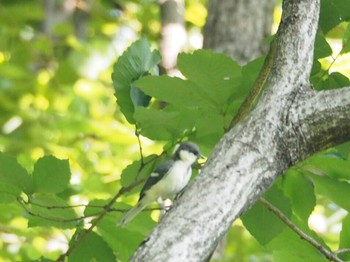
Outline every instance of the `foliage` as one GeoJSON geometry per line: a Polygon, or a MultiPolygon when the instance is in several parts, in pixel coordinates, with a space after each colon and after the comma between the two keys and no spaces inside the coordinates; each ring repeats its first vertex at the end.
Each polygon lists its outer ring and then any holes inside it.
{"type": "MultiPolygon", "coordinates": [[[[11,1],[0,4],[0,20],[6,25],[1,29],[0,48],[0,102],[2,135],[0,141],[0,160],[0,261],[50,261],[64,258],[61,254],[67,255],[69,261],[127,261],[133,252],[155,225],[153,218],[157,216],[158,210],[148,210],[140,214],[125,228],[118,227],[117,222],[124,211],[134,204],[143,181],[155,167],[165,159],[178,141],[189,140],[196,142],[207,156],[226,130],[253,82],[263,62],[262,57],[241,67],[229,57],[206,50],[180,54],[178,58],[178,68],[185,78],[176,78],[158,75],[157,65],[161,58],[144,36],[132,44],[119,58],[111,70],[115,55],[129,45],[120,38],[116,51],[110,44],[120,28],[147,35],[148,39],[157,40],[159,32],[154,24],[159,16],[156,1],[119,1],[116,8],[108,1],[95,1],[90,13],[92,17],[85,41],[77,38],[71,22],[59,23],[52,30],[53,38],[39,31],[39,24],[44,20],[45,12],[37,6],[30,12],[23,11],[34,3],[22,0],[18,6],[11,1]],[[146,24],[138,31],[133,29],[133,23],[146,24]],[[49,249],[53,245],[57,247],[59,242],[67,243],[61,248],[49,249]],[[112,94],[111,73],[115,96],[112,94]],[[115,97],[120,109],[115,107],[115,97]],[[114,16],[121,16],[117,23],[114,16]]],[[[285,176],[281,177],[264,197],[301,229],[324,246],[333,249],[350,247],[350,222],[349,215],[334,224],[343,226],[338,239],[335,234],[309,227],[308,222],[317,212],[326,217],[345,210],[349,213],[350,145],[346,144],[320,153],[290,169],[285,176]]],[[[248,261],[254,253],[259,261],[326,261],[316,248],[303,240],[262,204],[258,203],[242,217],[243,224],[257,241],[250,237],[239,222],[234,224],[227,237],[228,242],[223,261],[248,261]]],[[[347,71],[333,72],[336,62],[350,51],[350,44],[349,1],[322,0],[320,28],[316,41],[314,64],[311,81],[317,89],[338,88],[350,85],[347,71]],[[333,56],[329,39],[339,39],[342,45],[339,55],[333,56]]],[[[203,24],[203,5],[197,1],[187,1],[190,8],[186,11],[187,27],[203,24]]],[[[349,253],[338,255],[343,259],[349,259],[349,253]]]]}

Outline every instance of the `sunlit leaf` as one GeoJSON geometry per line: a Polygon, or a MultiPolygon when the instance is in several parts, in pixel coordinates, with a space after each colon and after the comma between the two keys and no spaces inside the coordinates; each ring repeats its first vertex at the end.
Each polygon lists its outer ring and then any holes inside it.
{"type": "Polygon", "coordinates": [[[178,67],[181,72],[190,82],[195,84],[192,90],[196,93],[200,93],[207,99],[208,103],[212,104],[217,108],[219,108],[230,100],[231,97],[238,93],[237,89],[241,81],[241,67],[236,62],[226,55],[214,53],[213,51],[207,50],[198,50],[190,54],[181,53],[178,57],[178,67]]]}
{"type": "Polygon", "coordinates": [[[349,21],[350,17],[350,0],[322,0],[321,2],[321,6],[319,22],[320,27],[322,30],[325,35],[330,29],[331,29],[340,23],[345,21],[349,21]]]}
{"type": "Polygon", "coordinates": [[[303,164],[304,169],[316,174],[320,174],[327,175],[334,178],[343,179],[350,179],[350,174],[348,170],[350,170],[350,159],[346,159],[341,155],[336,155],[337,152],[331,152],[319,154],[305,161],[303,164]]]}
{"type": "Polygon", "coordinates": [[[327,262],[328,260],[313,246],[304,240],[299,237],[295,232],[288,228],[286,228],[283,232],[275,237],[267,246],[272,249],[273,255],[273,262],[294,262],[296,261],[301,262],[327,262]]]}
{"type": "Polygon", "coordinates": [[[332,50],[329,44],[321,33],[317,33],[316,35],[314,51],[314,58],[317,59],[318,59],[332,55],[332,50]]]}
{"type": "Polygon", "coordinates": [[[195,123],[196,118],[196,114],[185,114],[185,111],[181,110],[181,111],[160,110],[148,109],[140,107],[137,107],[135,111],[134,117],[139,124],[141,130],[141,134],[147,137],[155,140],[176,141],[177,138],[181,137],[187,131],[191,131],[195,123]]]}
{"type": "Polygon", "coordinates": [[[18,192],[19,189],[20,190],[27,193],[30,193],[32,189],[32,183],[31,178],[28,174],[26,170],[20,165],[19,165],[17,161],[14,157],[6,155],[0,152],[0,180],[2,183],[6,183],[10,185],[11,186],[13,190],[10,191],[14,192],[16,187],[18,192]]]}
{"type": "Polygon", "coordinates": [[[317,192],[322,195],[327,197],[328,198],[336,204],[345,209],[349,211],[350,211],[350,201],[348,201],[350,198],[350,185],[348,182],[335,180],[336,179],[325,176],[321,176],[310,174],[309,174],[315,184],[317,192]]]}
{"type": "Polygon", "coordinates": [[[28,226],[31,227],[35,227],[39,226],[44,227],[51,226],[64,229],[69,228],[74,228],[77,223],[77,215],[73,208],[69,207],[69,204],[65,201],[55,196],[47,194],[41,194],[37,195],[31,199],[32,204],[30,209],[32,213],[29,217],[28,226]]]}
{"type": "Polygon", "coordinates": [[[70,262],[93,261],[104,261],[108,262],[117,261],[117,259],[113,253],[112,249],[108,246],[106,242],[96,233],[92,231],[87,234],[87,235],[75,249],[73,249],[72,253],[69,255],[68,260],[70,262]]]}
{"type": "Polygon", "coordinates": [[[150,100],[150,97],[143,94],[143,92],[133,85],[133,82],[142,76],[153,72],[152,71],[160,61],[160,55],[158,51],[151,51],[149,43],[145,38],[141,38],[130,46],[123,54],[114,65],[114,69],[112,75],[113,84],[115,89],[115,95],[117,98],[117,102],[126,118],[130,123],[135,123],[133,115],[136,106],[147,106],[150,100]]]}
{"type": "MultiPolygon", "coordinates": [[[[342,229],[340,233],[339,249],[348,248],[350,247],[350,216],[349,214],[343,219],[342,224],[342,229]]],[[[350,260],[350,253],[348,252],[343,253],[345,254],[341,254],[338,256],[342,259],[346,261],[350,260]]]]}
{"type": "Polygon", "coordinates": [[[15,201],[16,201],[17,197],[19,197],[21,193],[21,190],[17,187],[11,184],[5,182],[1,182],[0,180],[0,203],[9,203],[15,201]]]}
{"type": "Polygon", "coordinates": [[[206,107],[214,106],[210,104],[210,98],[203,94],[200,88],[190,81],[181,79],[176,77],[161,76],[157,77],[151,76],[146,76],[135,82],[135,85],[145,92],[145,93],[162,101],[172,104],[185,106],[190,107],[201,107],[208,106],[206,107]]]}
{"type": "Polygon", "coordinates": [[[34,167],[33,177],[34,187],[34,192],[51,193],[57,193],[62,191],[67,188],[71,176],[69,164],[68,160],[61,160],[56,158],[52,156],[46,156],[39,159],[36,163],[34,167]]]}
{"type": "Polygon", "coordinates": [[[104,241],[106,241],[116,254],[118,258],[122,261],[129,261],[131,256],[142,241],[145,236],[135,231],[131,231],[127,229],[116,226],[118,221],[114,216],[108,216],[98,223],[97,227],[104,241]]]}

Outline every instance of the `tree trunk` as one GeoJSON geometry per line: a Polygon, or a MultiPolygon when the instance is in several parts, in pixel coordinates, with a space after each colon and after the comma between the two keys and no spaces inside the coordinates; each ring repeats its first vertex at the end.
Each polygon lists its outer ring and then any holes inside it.
{"type": "Polygon", "coordinates": [[[171,76],[179,76],[181,75],[177,68],[177,56],[183,49],[185,45],[187,36],[184,19],[184,10],[185,6],[184,0],[159,0],[161,14],[161,18],[162,26],[161,33],[160,50],[162,57],[162,63],[161,61],[162,70],[167,74],[171,76]]]}
{"type": "Polygon", "coordinates": [[[350,87],[318,92],[314,91],[310,85],[309,78],[313,60],[314,41],[318,23],[320,0],[284,0],[282,20],[274,44],[276,49],[272,67],[266,81],[263,93],[256,106],[248,116],[225,134],[213,151],[202,171],[169,212],[159,223],[144,243],[133,256],[132,261],[203,261],[209,256],[222,236],[229,230],[233,221],[253,205],[278,177],[283,174],[293,165],[316,152],[346,141],[350,140],[350,87]]]}
{"type": "Polygon", "coordinates": [[[275,0],[263,0],[259,1],[251,0],[233,0],[229,1],[217,0],[209,0],[208,17],[204,32],[204,48],[209,48],[228,55],[241,64],[244,64],[266,53],[268,46],[263,40],[271,34],[271,27],[273,19],[273,12],[276,2],[275,0]]]}

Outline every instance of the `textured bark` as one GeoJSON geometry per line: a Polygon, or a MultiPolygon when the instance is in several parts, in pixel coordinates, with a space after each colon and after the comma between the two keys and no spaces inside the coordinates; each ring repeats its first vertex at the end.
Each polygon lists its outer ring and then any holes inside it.
{"type": "Polygon", "coordinates": [[[253,0],[232,0],[228,1],[218,0],[209,0],[208,15],[204,33],[204,48],[208,48],[227,54],[240,63],[244,64],[264,54],[267,51],[268,45],[262,41],[271,34],[271,29],[273,18],[272,14],[277,0],[263,0],[259,1],[253,0]]]}
{"type": "Polygon", "coordinates": [[[350,140],[350,87],[340,89],[318,92],[313,90],[308,81],[312,65],[315,34],[317,30],[320,0],[284,0],[283,15],[276,41],[276,56],[263,93],[254,110],[241,122],[225,134],[213,151],[202,171],[169,212],[163,218],[144,243],[134,254],[132,261],[204,261],[211,253],[222,236],[229,230],[233,221],[254,204],[279,176],[285,173],[288,168],[312,154],[328,147],[350,140]]]}

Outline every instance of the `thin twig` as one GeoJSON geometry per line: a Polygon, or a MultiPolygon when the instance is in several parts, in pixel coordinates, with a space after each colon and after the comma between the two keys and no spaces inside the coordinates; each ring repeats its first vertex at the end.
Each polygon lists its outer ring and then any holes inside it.
{"type": "Polygon", "coordinates": [[[145,163],[144,162],[143,152],[142,143],[141,143],[139,130],[136,124],[135,129],[135,134],[137,138],[139,147],[140,157],[141,163],[141,167],[144,166],[145,163]]]}
{"type": "Polygon", "coordinates": [[[64,262],[66,257],[68,257],[73,250],[78,246],[81,244],[81,243],[87,236],[97,225],[104,217],[109,211],[115,202],[120,196],[129,191],[138,185],[142,183],[146,179],[139,179],[141,180],[137,181],[126,187],[122,187],[118,192],[104,207],[104,209],[97,217],[92,223],[90,227],[85,231],[84,231],[78,239],[69,246],[68,250],[57,259],[56,262],[64,262]]]}
{"type": "Polygon", "coordinates": [[[350,253],[350,248],[345,248],[341,249],[334,251],[334,254],[338,255],[344,253],[350,253]]]}
{"type": "Polygon", "coordinates": [[[313,238],[304,232],[297,226],[286,216],[280,210],[265,199],[261,197],[260,201],[264,206],[272,212],[284,223],[295,232],[303,239],[319,250],[325,257],[331,261],[339,262],[343,262],[342,260],[337,257],[335,252],[333,252],[327,248],[325,247],[313,238]]]}
{"type": "Polygon", "coordinates": [[[31,205],[40,207],[48,209],[66,209],[82,207],[86,208],[87,207],[95,208],[99,208],[103,209],[104,207],[105,206],[97,205],[85,204],[67,205],[57,205],[52,206],[40,204],[33,201],[27,201],[21,200],[26,204],[31,204],[31,205]]]}
{"type": "MultiPolygon", "coordinates": [[[[20,197],[18,197],[17,200],[22,207],[26,212],[28,215],[38,217],[45,220],[63,223],[65,223],[83,220],[84,219],[92,217],[99,215],[102,211],[90,214],[90,215],[83,216],[72,218],[61,218],[45,216],[38,213],[36,213],[30,210],[26,205],[27,203],[20,197]]],[[[49,208],[44,206],[38,205],[40,207],[47,208],[49,208]]],[[[69,206],[64,206],[64,208],[67,208],[69,206]]]]}

